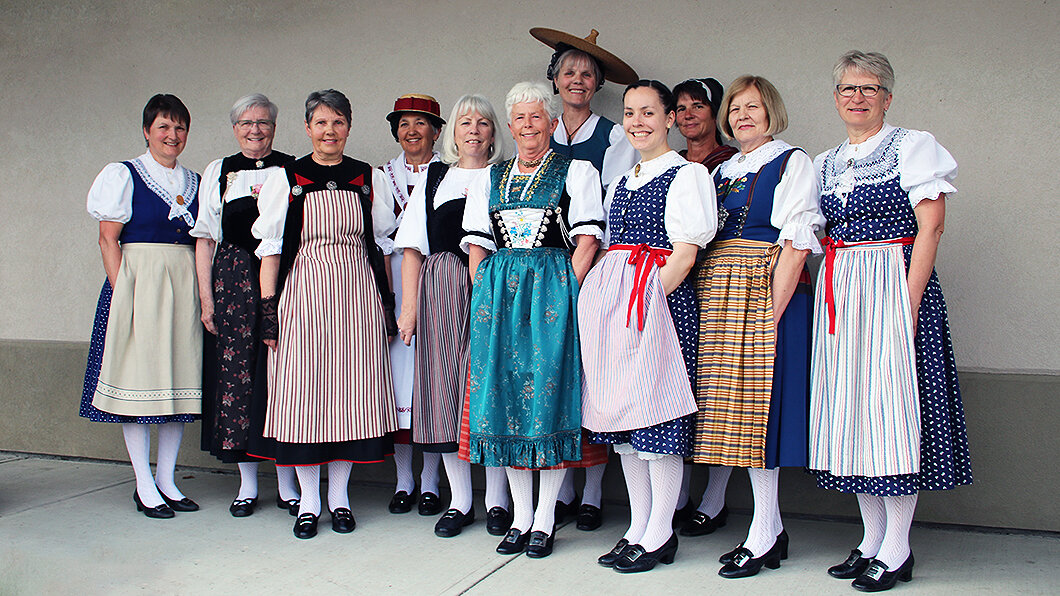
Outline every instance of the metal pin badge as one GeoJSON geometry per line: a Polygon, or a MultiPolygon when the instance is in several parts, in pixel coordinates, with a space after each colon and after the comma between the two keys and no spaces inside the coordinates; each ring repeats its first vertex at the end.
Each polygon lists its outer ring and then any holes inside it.
{"type": "Polygon", "coordinates": [[[300,196],[303,192],[303,188],[299,185],[295,185],[291,190],[291,194],[294,196],[300,196]]]}
{"type": "Polygon", "coordinates": [[[264,167],[264,162],[261,160],[257,160],[255,163],[255,167],[259,169],[264,167]]]}
{"type": "Polygon", "coordinates": [[[336,190],[338,185],[335,181],[328,181],[326,184],[326,188],[329,190],[336,190]]]}

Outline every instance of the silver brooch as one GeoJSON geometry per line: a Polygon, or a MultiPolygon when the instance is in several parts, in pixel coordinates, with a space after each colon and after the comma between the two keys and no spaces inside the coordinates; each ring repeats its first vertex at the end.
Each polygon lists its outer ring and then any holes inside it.
{"type": "Polygon", "coordinates": [[[742,155],[738,158],[738,162],[741,163],[745,161],[747,156],[746,155],[742,155]]]}
{"type": "Polygon", "coordinates": [[[337,183],[334,181],[328,181],[326,184],[326,188],[333,191],[337,189],[337,183]]]}
{"type": "Polygon", "coordinates": [[[291,190],[291,194],[294,196],[300,196],[303,192],[303,188],[299,185],[295,185],[291,190]]]}
{"type": "Polygon", "coordinates": [[[371,188],[367,185],[362,185],[361,188],[362,194],[366,195],[366,196],[370,194],[371,188]]]}
{"type": "Polygon", "coordinates": [[[260,168],[264,167],[264,162],[261,160],[257,160],[255,163],[256,168],[260,168]]]}

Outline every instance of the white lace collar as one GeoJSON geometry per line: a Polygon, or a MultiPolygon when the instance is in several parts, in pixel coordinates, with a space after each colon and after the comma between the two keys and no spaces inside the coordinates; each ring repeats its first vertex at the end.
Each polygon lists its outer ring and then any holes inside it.
{"type": "Polygon", "coordinates": [[[880,131],[870,137],[861,143],[857,144],[851,144],[848,140],[843,142],[840,146],[837,153],[837,160],[845,162],[851,159],[858,160],[863,159],[872,154],[881,143],[896,128],[885,123],[880,131]]]}
{"type": "Polygon", "coordinates": [[[720,174],[723,179],[734,180],[758,171],[764,166],[783,153],[794,147],[782,140],[773,140],[755,149],[746,155],[739,152],[721,165],[720,174]]]}
{"type": "Polygon", "coordinates": [[[168,219],[182,218],[188,226],[194,226],[195,220],[188,208],[197,198],[198,182],[196,175],[178,163],[171,169],[159,164],[148,151],[130,162],[148,188],[160,197],[170,208],[168,219]]]}

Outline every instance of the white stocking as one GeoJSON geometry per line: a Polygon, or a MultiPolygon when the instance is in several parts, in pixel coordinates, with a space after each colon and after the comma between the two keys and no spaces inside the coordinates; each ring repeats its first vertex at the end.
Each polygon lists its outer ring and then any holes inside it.
{"type": "Polygon", "coordinates": [[[508,477],[503,467],[485,467],[485,479],[486,483],[485,502],[486,511],[494,507],[501,507],[507,511],[510,507],[510,500],[508,492],[508,477]]]}
{"type": "Polygon", "coordinates": [[[540,470],[538,506],[535,512],[532,531],[541,531],[551,535],[555,527],[555,504],[565,476],[568,476],[569,469],[562,469],[558,470],[540,470]]]}
{"type": "Polygon", "coordinates": [[[238,464],[241,481],[239,491],[236,498],[238,500],[256,498],[258,495],[258,472],[259,464],[256,462],[242,462],[238,464]]]}
{"type": "Polygon", "coordinates": [[[410,495],[414,494],[415,488],[415,483],[412,466],[412,456],[413,452],[411,444],[394,444],[394,460],[397,478],[396,492],[404,491],[410,495]]]}
{"type": "Polygon", "coordinates": [[[712,518],[716,517],[725,505],[725,494],[730,476],[733,468],[729,466],[709,466],[708,485],[697,510],[712,518]]]}
{"type": "Polygon", "coordinates": [[[348,491],[348,484],[352,468],[352,463],[348,461],[333,461],[328,463],[328,500],[329,510],[333,511],[340,508],[350,509],[348,491]]]}
{"type": "Polygon", "coordinates": [[[640,459],[636,454],[621,454],[620,457],[626,482],[631,512],[630,517],[630,527],[623,537],[631,544],[639,544],[643,536],[648,523],[651,511],[651,483],[648,462],[640,459]]]}
{"type": "Polygon", "coordinates": [[[750,477],[754,499],[754,512],[747,538],[743,545],[756,557],[764,555],[773,545],[777,538],[777,534],[774,530],[774,516],[778,498],[779,468],[769,469],[748,468],[748,473],[750,477]]]}
{"type": "Polygon", "coordinates": [[[557,495],[557,500],[569,505],[574,499],[576,495],[574,485],[575,475],[573,469],[563,470],[565,474],[559,491],[557,495]]]}
{"type": "Polygon", "coordinates": [[[441,454],[452,495],[450,508],[456,509],[465,514],[469,511],[472,505],[472,491],[470,463],[460,459],[456,452],[441,454]]]}
{"type": "Polygon", "coordinates": [[[297,477],[294,466],[281,466],[277,465],[276,470],[278,486],[278,492],[281,500],[286,501],[300,499],[300,493],[298,485],[297,477]]]}
{"type": "Polygon", "coordinates": [[[441,459],[441,454],[430,452],[422,452],[421,488],[421,492],[429,492],[439,495],[439,470],[441,459]]]}
{"type": "Polygon", "coordinates": [[[512,513],[514,518],[511,527],[519,530],[523,533],[528,533],[534,521],[533,498],[533,471],[508,467],[506,471],[511,491],[513,503],[512,513]]]}
{"type": "Polygon", "coordinates": [[[857,498],[863,523],[863,539],[857,548],[865,558],[875,558],[883,541],[887,525],[883,498],[865,493],[857,493],[857,498]]]}
{"type": "Polygon", "coordinates": [[[150,433],[148,424],[123,423],[122,427],[124,438],[136,479],[136,490],[143,504],[148,508],[156,507],[164,502],[159,493],[152,475],[150,464],[150,433]]]}
{"type": "Polygon", "coordinates": [[[684,463],[682,471],[682,479],[677,502],[675,506],[675,511],[683,508],[688,505],[691,477],[693,468],[692,464],[684,463]]]}
{"type": "Polygon", "coordinates": [[[600,507],[602,499],[602,484],[607,462],[586,468],[585,473],[585,483],[581,503],[600,507]]]}
{"type": "Polygon", "coordinates": [[[909,533],[914,514],[918,496],[917,494],[883,498],[887,522],[886,533],[878,554],[875,558],[888,566],[888,570],[894,570],[904,563],[910,554],[909,533]]]}
{"type": "Polygon", "coordinates": [[[172,422],[158,425],[158,448],[155,477],[155,481],[160,491],[172,500],[179,501],[185,497],[177,487],[174,478],[176,462],[184,430],[184,423],[178,422],[172,422]]]}
{"type": "Polygon", "coordinates": [[[310,513],[314,515],[319,515],[321,510],[320,495],[320,465],[300,465],[294,467],[298,478],[301,495],[299,510],[299,515],[310,513]]]}
{"type": "Polygon", "coordinates": [[[649,552],[656,550],[665,544],[673,534],[672,519],[680,488],[683,462],[681,457],[674,454],[647,461],[651,485],[651,510],[644,534],[639,543],[649,552]]]}

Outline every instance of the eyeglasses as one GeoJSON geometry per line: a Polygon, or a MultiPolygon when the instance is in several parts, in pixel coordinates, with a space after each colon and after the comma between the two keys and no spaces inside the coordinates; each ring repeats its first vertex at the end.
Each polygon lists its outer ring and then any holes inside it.
{"type": "Polygon", "coordinates": [[[846,97],[850,97],[854,96],[856,92],[860,90],[863,96],[867,98],[875,97],[881,91],[888,91],[885,87],[876,84],[860,85],[841,84],[836,86],[836,92],[841,96],[846,97]]]}
{"type": "Polygon", "coordinates": [[[274,121],[268,120],[238,120],[235,125],[242,130],[250,130],[256,125],[262,129],[270,129],[275,125],[274,121]]]}

